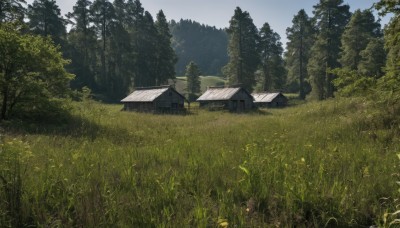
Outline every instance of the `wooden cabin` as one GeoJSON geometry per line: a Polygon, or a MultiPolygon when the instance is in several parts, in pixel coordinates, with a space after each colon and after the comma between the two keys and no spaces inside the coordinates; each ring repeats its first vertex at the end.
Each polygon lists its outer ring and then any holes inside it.
{"type": "Polygon", "coordinates": [[[240,87],[236,88],[209,87],[205,93],[200,96],[197,100],[200,107],[207,107],[211,110],[218,109],[223,109],[228,110],[232,112],[241,112],[250,110],[254,107],[253,102],[253,98],[249,92],[244,89],[240,87]]]}
{"type": "Polygon", "coordinates": [[[136,90],[121,101],[124,105],[123,110],[128,111],[150,112],[165,113],[163,112],[169,113],[180,112],[185,111],[184,104],[186,98],[170,86],[159,86],[157,87],[150,87],[136,88],[136,90]]]}
{"type": "Polygon", "coordinates": [[[279,92],[275,93],[269,93],[265,92],[263,93],[253,93],[252,95],[254,98],[254,104],[258,107],[270,107],[268,108],[275,107],[284,107],[287,105],[288,101],[288,100],[283,94],[279,92]]]}

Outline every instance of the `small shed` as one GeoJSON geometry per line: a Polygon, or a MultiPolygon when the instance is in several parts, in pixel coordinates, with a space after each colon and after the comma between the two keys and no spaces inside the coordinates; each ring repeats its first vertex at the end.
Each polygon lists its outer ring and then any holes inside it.
{"type": "Polygon", "coordinates": [[[153,112],[161,112],[159,113],[168,112],[180,112],[185,111],[184,104],[186,98],[170,86],[159,86],[157,87],[150,87],[136,88],[136,90],[121,101],[124,105],[123,110],[128,111],[153,112]]]}
{"type": "Polygon", "coordinates": [[[278,92],[274,93],[269,93],[265,92],[263,93],[253,93],[252,95],[254,98],[254,104],[258,107],[283,107],[287,105],[288,100],[282,93],[278,92]]]}
{"type": "Polygon", "coordinates": [[[200,96],[197,100],[200,107],[207,107],[211,109],[225,109],[234,112],[240,112],[249,110],[253,108],[254,106],[253,102],[253,98],[250,93],[245,90],[245,89],[240,87],[236,88],[211,87],[210,87],[209,87],[205,93],[200,96]]]}

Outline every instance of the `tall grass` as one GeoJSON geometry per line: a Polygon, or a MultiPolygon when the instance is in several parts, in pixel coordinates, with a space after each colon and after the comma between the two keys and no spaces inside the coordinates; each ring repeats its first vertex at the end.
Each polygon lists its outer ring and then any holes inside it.
{"type": "Polygon", "coordinates": [[[180,116],[122,112],[120,105],[104,105],[92,102],[76,103],[73,112],[74,119],[65,125],[49,127],[14,125],[3,126],[6,130],[0,149],[0,176],[6,180],[0,187],[0,226],[12,226],[145,227],[203,227],[328,226],[365,226],[385,224],[382,215],[396,210],[398,167],[399,140],[391,133],[391,129],[380,128],[378,124],[371,124],[378,111],[369,105],[358,100],[334,100],[321,103],[311,103],[285,109],[263,111],[258,113],[242,114],[200,111],[194,115],[180,116]],[[15,192],[3,190],[15,188],[15,192]]]}

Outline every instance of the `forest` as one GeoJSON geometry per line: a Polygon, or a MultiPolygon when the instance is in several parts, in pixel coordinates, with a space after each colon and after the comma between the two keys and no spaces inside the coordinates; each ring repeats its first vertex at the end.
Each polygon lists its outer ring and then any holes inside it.
{"type": "Polygon", "coordinates": [[[172,20],[161,10],[154,17],[142,7],[140,0],[77,0],[71,12],[63,16],[55,0],[34,0],[32,4],[26,4],[25,0],[2,0],[0,4],[0,227],[295,227],[397,227],[400,223],[399,193],[400,105],[400,4],[395,1],[379,0],[367,10],[353,10],[342,0],[316,0],[311,16],[301,8],[293,17],[291,26],[286,29],[288,43],[284,47],[279,34],[266,22],[258,29],[249,13],[238,7],[233,9],[228,28],[217,28],[188,19],[172,20]],[[118,102],[136,88],[163,85],[179,80],[185,81],[187,99],[193,102],[200,94],[204,77],[227,86],[240,86],[249,91],[280,91],[289,97],[289,106],[281,109],[261,109],[241,114],[200,109],[196,103],[191,104],[194,111],[179,115],[124,112],[118,102]],[[383,28],[374,13],[392,18],[383,28]]]}

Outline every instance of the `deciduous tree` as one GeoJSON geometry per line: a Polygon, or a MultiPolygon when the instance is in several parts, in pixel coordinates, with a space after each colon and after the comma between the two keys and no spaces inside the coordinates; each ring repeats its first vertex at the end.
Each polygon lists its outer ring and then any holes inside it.
{"type": "Polygon", "coordinates": [[[3,28],[0,28],[0,61],[0,102],[1,106],[0,119],[6,119],[11,116],[14,108],[19,105],[22,110],[31,110],[40,107],[43,103],[47,103],[53,99],[68,96],[69,92],[69,83],[74,75],[67,73],[64,66],[70,62],[63,59],[59,48],[55,46],[50,39],[32,35],[22,35],[10,28],[3,28]]]}

